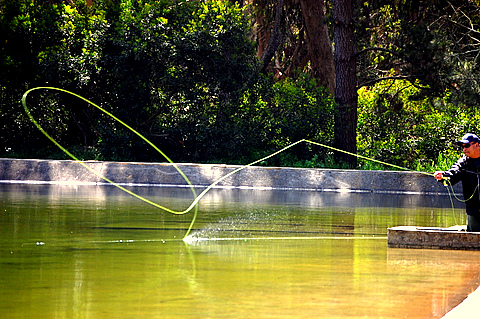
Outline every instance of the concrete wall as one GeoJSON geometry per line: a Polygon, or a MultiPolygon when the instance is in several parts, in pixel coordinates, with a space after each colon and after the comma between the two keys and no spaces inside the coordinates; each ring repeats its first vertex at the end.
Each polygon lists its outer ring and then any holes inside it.
{"type": "MultiPolygon", "coordinates": [[[[252,166],[241,170],[219,182],[216,187],[252,188],[267,189],[283,189],[358,192],[429,194],[447,194],[448,190],[431,176],[414,172],[374,171],[285,168],[276,168],[252,166]]],[[[107,182],[80,164],[74,161],[0,159],[0,182],[7,183],[71,183],[102,184],[107,182]]],[[[85,164],[100,175],[105,177],[114,182],[125,185],[174,186],[189,185],[171,163],[131,163],[87,161],[85,164]]],[[[243,167],[242,166],[210,164],[177,164],[178,168],[185,174],[193,185],[206,187],[228,174],[243,167]]],[[[456,192],[461,191],[457,185],[456,192]]]]}

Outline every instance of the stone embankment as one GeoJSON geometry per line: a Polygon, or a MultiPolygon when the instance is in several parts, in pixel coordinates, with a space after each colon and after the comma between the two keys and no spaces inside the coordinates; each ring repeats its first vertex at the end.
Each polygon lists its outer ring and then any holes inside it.
{"type": "Polygon", "coordinates": [[[0,182],[21,183],[46,183],[55,184],[68,183],[91,184],[103,184],[108,183],[103,177],[113,182],[123,185],[156,186],[189,186],[178,170],[182,171],[193,186],[206,187],[228,175],[217,183],[214,187],[228,188],[299,190],[346,192],[361,192],[411,194],[448,194],[447,188],[435,180],[431,175],[414,172],[384,171],[372,171],[267,167],[250,166],[242,169],[242,166],[213,164],[178,164],[174,165],[169,163],[133,163],[88,161],[82,162],[90,168],[94,173],[77,162],[66,160],[34,160],[0,159],[0,182]]]}

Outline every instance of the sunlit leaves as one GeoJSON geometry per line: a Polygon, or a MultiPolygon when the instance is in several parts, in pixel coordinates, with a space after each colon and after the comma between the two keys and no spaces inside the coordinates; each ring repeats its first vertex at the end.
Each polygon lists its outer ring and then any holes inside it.
{"type": "Polygon", "coordinates": [[[452,103],[450,98],[451,93],[447,91],[443,98],[435,98],[419,97],[420,88],[407,81],[401,81],[387,80],[369,88],[363,88],[359,90],[359,112],[357,141],[359,150],[362,155],[383,160],[395,164],[412,168],[420,163],[430,163],[438,158],[439,154],[446,153],[456,157],[460,156],[458,150],[455,146],[455,141],[467,131],[478,132],[477,124],[480,120],[480,111],[452,103]]]}

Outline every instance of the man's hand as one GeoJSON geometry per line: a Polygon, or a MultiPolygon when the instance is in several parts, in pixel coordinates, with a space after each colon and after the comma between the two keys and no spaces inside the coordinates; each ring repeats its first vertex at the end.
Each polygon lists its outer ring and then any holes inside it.
{"type": "Polygon", "coordinates": [[[443,172],[441,171],[436,171],[434,174],[434,178],[438,180],[440,180],[444,179],[443,172]]]}

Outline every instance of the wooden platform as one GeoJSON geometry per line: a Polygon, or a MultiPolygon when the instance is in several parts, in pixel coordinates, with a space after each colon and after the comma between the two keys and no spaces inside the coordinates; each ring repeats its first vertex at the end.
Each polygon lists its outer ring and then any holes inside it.
{"type": "Polygon", "coordinates": [[[409,248],[432,249],[474,250],[480,250],[480,232],[465,232],[466,226],[455,226],[446,228],[432,227],[400,226],[396,227],[388,228],[388,247],[395,248],[409,248]]]}

